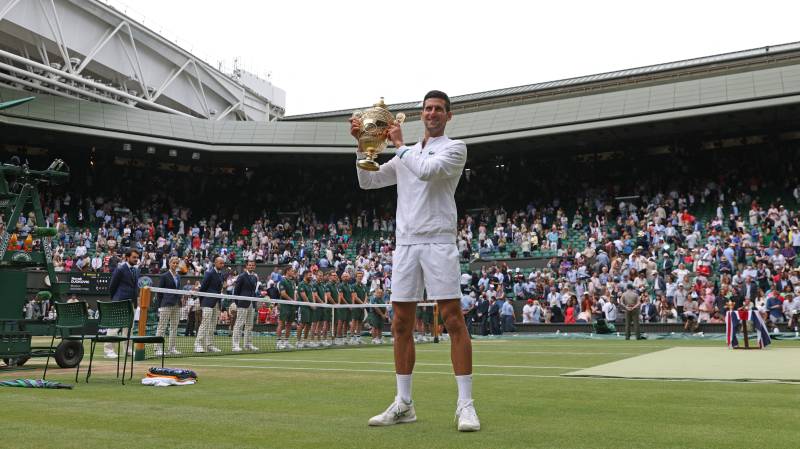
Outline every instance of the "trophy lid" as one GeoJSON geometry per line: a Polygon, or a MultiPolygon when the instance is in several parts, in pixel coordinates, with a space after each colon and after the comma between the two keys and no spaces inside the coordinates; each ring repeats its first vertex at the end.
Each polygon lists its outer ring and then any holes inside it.
{"type": "Polygon", "coordinates": [[[384,101],[384,97],[380,97],[379,101],[374,104],[373,107],[385,109],[387,109],[385,104],[384,101]]]}

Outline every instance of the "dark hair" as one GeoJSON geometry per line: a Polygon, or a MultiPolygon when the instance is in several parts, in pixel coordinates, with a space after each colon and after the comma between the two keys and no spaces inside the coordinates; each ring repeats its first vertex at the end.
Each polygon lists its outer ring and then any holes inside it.
{"type": "Polygon", "coordinates": [[[450,112],[451,108],[451,104],[449,96],[445,93],[441,91],[437,90],[430,90],[425,96],[423,100],[423,107],[426,100],[430,98],[437,98],[445,100],[445,108],[446,112],[450,112]]]}
{"type": "Polygon", "coordinates": [[[139,256],[141,256],[139,250],[131,248],[130,248],[126,250],[124,254],[125,257],[129,257],[134,253],[135,253],[139,256]]]}

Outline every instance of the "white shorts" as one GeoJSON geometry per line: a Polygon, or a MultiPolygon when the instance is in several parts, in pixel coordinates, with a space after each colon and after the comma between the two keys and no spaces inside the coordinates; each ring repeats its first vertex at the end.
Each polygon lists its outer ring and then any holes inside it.
{"type": "Polygon", "coordinates": [[[456,244],[443,244],[431,243],[429,244],[398,245],[394,251],[392,269],[392,281],[391,302],[418,302],[423,300],[423,292],[427,293],[426,300],[461,299],[459,253],[456,244]]]}

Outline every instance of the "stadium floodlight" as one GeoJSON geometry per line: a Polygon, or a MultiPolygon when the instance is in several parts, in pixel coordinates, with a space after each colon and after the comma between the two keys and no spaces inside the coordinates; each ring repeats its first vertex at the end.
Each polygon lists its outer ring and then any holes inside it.
{"type": "Polygon", "coordinates": [[[122,146],[122,150],[125,151],[132,151],[132,147],[130,143],[124,143],[122,146]]]}
{"type": "Polygon", "coordinates": [[[191,158],[194,160],[199,160],[200,158],[200,153],[198,152],[193,152],[191,158]]]}
{"type": "Polygon", "coordinates": [[[177,157],[177,150],[173,149],[170,149],[168,153],[170,157],[177,157]]]}
{"type": "Polygon", "coordinates": [[[147,149],[147,154],[148,154],[152,155],[156,153],[156,148],[153,146],[148,146],[147,149]]]}

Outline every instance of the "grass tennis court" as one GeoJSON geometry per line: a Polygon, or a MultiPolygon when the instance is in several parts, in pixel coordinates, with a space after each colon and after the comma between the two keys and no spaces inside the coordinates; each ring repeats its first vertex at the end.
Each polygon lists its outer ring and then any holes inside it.
{"type": "MultiPolygon", "coordinates": [[[[96,447],[201,448],[540,448],[644,448],[701,447],[706,448],[795,447],[800,439],[799,385],[718,381],[676,381],[562,377],[566,373],[674,348],[721,347],[720,341],[621,341],[504,339],[475,341],[474,395],[483,430],[468,435],[456,431],[453,421],[456,387],[450,370],[449,343],[423,345],[418,348],[414,393],[419,422],[387,428],[368,428],[365,421],[385,408],[395,394],[391,346],[249,355],[198,357],[168,360],[168,366],[196,369],[201,381],[195,386],[161,388],[143,387],[136,382],[122,387],[113,375],[112,363],[101,359],[90,384],[79,383],[73,390],[0,389],[5,448],[92,448],[96,447]]],[[[74,370],[55,370],[47,378],[73,384],[74,370]]],[[[0,378],[41,377],[41,370],[1,373],[0,378]]],[[[769,349],[800,348],[797,341],[778,341],[769,349]]],[[[140,377],[152,361],[138,362],[136,372],[140,377]]]]}

